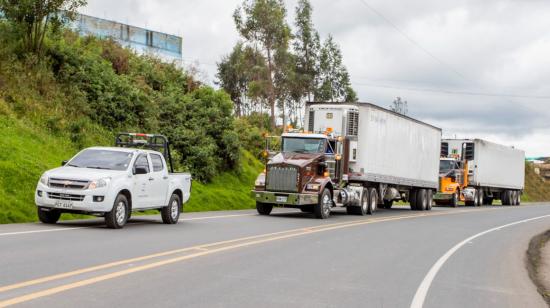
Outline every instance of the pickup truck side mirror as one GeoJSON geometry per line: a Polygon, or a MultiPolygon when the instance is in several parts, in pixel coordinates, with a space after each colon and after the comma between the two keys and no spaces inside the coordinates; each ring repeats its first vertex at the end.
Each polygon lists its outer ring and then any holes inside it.
{"type": "Polygon", "coordinates": [[[67,160],[63,160],[61,163],[61,166],[65,166],[68,162],[67,160]]]}
{"type": "Polygon", "coordinates": [[[148,172],[147,168],[139,166],[136,166],[134,170],[134,174],[136,175],[140,175],[147,174],[148,172]]]}

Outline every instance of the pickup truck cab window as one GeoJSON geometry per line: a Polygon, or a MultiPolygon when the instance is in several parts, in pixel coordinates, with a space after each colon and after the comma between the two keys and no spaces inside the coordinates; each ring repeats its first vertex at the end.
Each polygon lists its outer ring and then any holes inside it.
{"type": "Polygon", "coordinates": [[[123,171],[128,169],[131,160],[133,156],[133,153],[118,151],[98,149],[89,149],[81,152],[66,165],[70,167],[95,169],[108,170],[123,171]]]}
{"type": "Polygon", "coordinates": [[[146,154],[140,154],[136,160],[134,164],[134,174],[138,167],[143,168],[148,171],[146,172],[149,173],[150,173],[150,168],[148,159],[146,154]]]}
{"type": "Polygon", "coordinates": [[[150,154],[151,159],[153,168],[153,172],[159,172],[163,170],[164,168],[163,160],[162,159],[160,155],[156,154],[150,154]]]}

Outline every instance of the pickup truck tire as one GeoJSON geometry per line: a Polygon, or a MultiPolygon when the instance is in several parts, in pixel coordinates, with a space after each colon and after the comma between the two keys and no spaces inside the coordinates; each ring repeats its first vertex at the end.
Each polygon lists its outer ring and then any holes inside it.
{"type": "Polygon", "coordinates": [[[127,197],[120,193],[115,200],[113,207],[111,211],[105,214],[105,222],[108,228],[119,229],[123,228],[126,223],[128,219],[129,210],[127,197]]]}
{"type": "Polygon", "coordinates": [[[418,190],[416,189],[411,189],[409,192],[409,197],[408,197],[411,209],[412,210],[417,210],[417,196],[418,190]]]}
{"type": "Polygon", "coordinates": [[[59,219],[61,215],[60,211],[55,210],[51,210],[47,211],[39,207],[37,210],[37,214],[39,219],[42,223],[49,224],[56,224],[59,219]]]}
{"type": "Polygon", "coordinates": [[[321,219],[326,219],[330,217],[331,208],[332,202],[332,196],[331,192],[328,188],[324,188],[324,189],[320,195],[318,203],[314,208],[314,213],[316,218],[321,219]]]}
{"type": "Polygon", "coordinates": [[[369,188],[368,193],[368,195],[369,205],[367,210],[367,214],[372,215],[376,212],[378,204],[378,194],[376,188],[369,188]]]}
{"type": "Polygon", "coordinates": [[[257,212],[261,215],[270,215],[271,212],[273,208],[273,205],[259,202],[256,202],[256,206],[257,212]]]}
{"type": "Polygon", "coordinates": [[[161,209],[161,214],[162,220],[164,224],[176,224],[179,220],[181,206],[181,202],[180,197],[176,194],[172,194],[171,199],[170,197],[169,205],[161,209]]]}

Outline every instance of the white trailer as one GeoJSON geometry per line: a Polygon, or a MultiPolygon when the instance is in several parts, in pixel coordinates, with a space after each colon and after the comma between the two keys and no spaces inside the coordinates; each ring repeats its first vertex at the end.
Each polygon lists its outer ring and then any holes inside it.
{"type": "Polygon", "coordinates": [[[345,104],[323,103],[307,103],[306,108],[306,128],[311,132],[324,132],[328,131],[337,136],[342,136],[342,142],[337,142],[336,152],[342,154],[342,160],[335,164],[333,177],[341,183],[335,185],[334,199],[337,205],[347,206],[348,212],[371,213],[378,204],[390,209],[394,200],[409,200],[413,210],[431,210],[433,195],[438,188],[439,160],[441,145],[441,129],[406,116],[388,110],[369,103],[345,104]],[[369,201],[364,207],[365,200],[369,201]]]}
{"type": "Polygon", "coordinates": [[[492,204],[493,200],[500,199],[504,205],[519,205],[521,200],[520,197],[524,189],[525,171],[525,153],[521,150],[479,139],[444,139],[442,142],[442,149],[448,157],[453,157],[467,165],[468,181],[468,187],[463,189],[462,193],[466,202],[477,202],[478,204],[492,204]]]}

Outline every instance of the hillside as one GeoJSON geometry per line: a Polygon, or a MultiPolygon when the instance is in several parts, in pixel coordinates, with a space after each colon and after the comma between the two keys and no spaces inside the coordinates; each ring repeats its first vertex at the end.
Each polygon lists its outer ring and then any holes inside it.
{"type": "Polygon", "coordinates": [[[550,182],[545,182],[540,176],[535,173],[534,168],[532,164],[526,163],[525,185],[525,189],[523,197],[523,201],[528,202],[535,202],[550,201],[550,182]]]}

